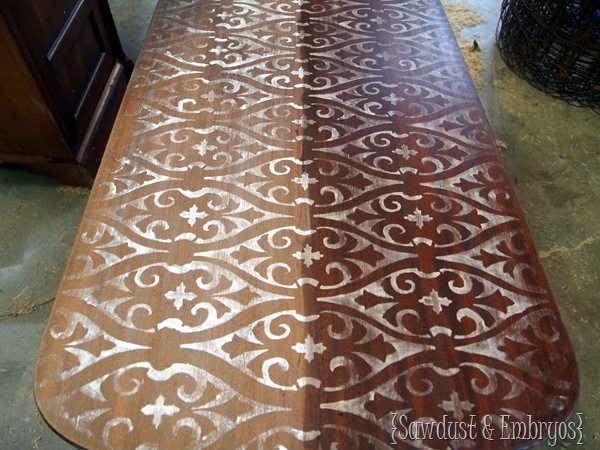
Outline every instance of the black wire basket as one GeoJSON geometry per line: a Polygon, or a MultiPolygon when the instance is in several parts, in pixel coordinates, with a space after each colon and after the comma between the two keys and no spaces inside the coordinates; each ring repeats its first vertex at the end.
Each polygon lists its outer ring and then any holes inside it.
{"type": "Polygon", "coordinates": [[[501,15],[497,30],[497,42],[503,59],[511,69],[543,91],[577,105],[592,106],[597,112],[600,105],[600,0],[503,0],[501,15]]]}

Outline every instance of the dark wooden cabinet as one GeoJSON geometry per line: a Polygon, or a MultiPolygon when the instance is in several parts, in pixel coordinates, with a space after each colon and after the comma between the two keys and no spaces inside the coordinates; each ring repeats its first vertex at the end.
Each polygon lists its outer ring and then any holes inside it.
{"type": "Polygon", "coordinates": [[[3,0],[0,4],[0,161],[20,163],[32,169],[50,174],[69,184],[91,184],[96,172],[131,71],[131,64],[123,53],[107,0],[3,0]]]}

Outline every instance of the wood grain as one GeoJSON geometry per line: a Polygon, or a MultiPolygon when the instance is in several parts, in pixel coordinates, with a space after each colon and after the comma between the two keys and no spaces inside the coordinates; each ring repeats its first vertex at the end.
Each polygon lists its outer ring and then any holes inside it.
{"type": "Polygon", "coordinates": [[[37,403],[48,422],[66,438],[87,448],[235,449],[524,448],[532,439],[499,440],[500,417],[550,422],[568,419],[579,390],[574,355],[508,177],[498,157],[493,136],[438,0],[213,1],[161,0],[155,14],[93,190],[41,346],[35,384],[37,403]],[[391,433],[400,416],[409,421],[477,421],[476,434],[462,441],[439,439],[393,441],[391,433]],[[491,417],[497,432],[487,440],[480,423],[491,417]]]}

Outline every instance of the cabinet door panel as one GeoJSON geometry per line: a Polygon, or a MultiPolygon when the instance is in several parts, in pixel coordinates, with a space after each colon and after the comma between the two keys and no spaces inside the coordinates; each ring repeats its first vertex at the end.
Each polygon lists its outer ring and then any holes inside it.
{"type": "Polygon", "coordinates": [[[82,141],[92,117],[95,106],[109,77],[116,60],[117,54],[105,30],[105,18],[102,7],[107,7],[102,0],[60,0],[56,2],[33,0],[9,0],[9,6],[13,12],[13,16],[47,87],[47,95],[52,97],[59,110],[66,136],[72,149],[76,149],[82,141]]]}
{"type": "Polygon", "coordinates": [[[75,7],[81,1],[77,0],[5,0],[13,18],[17,23],[19,30],[27,40],[31,49],[39,49],[44,51],[48,51],[63,28],[75,7]]]}
{"type": "Polygon", "coordinates": [[[44,161],[50,159],[68,159],[71,153],[64,140],[60,130],[53,119],[41,93],[10,32],[2,15],[0,15],[0,161],[23,162],[44,161]],[[36,132],[31,132],[34,125],[36,132]]]}
{"type": "Polygon", "coordinates": [[[57,37],[47,57],[49,63],[56,76],[55,80],[59,86],[59,91],[65,94],[65,111],[74,122],[75,134],[78,144],[82,140],[94,110],[96,104],[109,77],[116,60],[115,56],[110,52],[110,43],[105,37],[101,30],[101,14],[95,1],[84,0],[79,2],[61,32],[57,37]]]}

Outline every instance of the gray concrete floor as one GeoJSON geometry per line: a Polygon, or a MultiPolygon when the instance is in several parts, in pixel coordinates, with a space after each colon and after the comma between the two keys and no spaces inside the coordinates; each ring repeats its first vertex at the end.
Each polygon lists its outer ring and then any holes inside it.
{"type": "MultiPolygon", "coordinates": [[[[508,145],[501,155],[513,181],[577,354],[583,390],[576,411],[584,414],[584,449],[600,449],[600,353],[598,343],[600,339],[600,275],[600,211],[597,194],[600,184],[600,116],[587,109],[577,108],[546,96],[515,76],[502,62],[494,46],[494,32],[501,0],[468,0],[469,4],[483,15],[487,22],[466,32],[478,39],[487,63],[480,96],[497,137],[508,145]]],[[[52,180],[11,167],[0,166],[0,263],[0,407],[0,449],[70,449],[74,447],[52,432],[38,414],[32,395],[33,372],[39,343],[66,258],[87,197],[86,191],[62,188],[52,180]]],[[[134,60],[137,54],[156,0],[109,0],[126,53],[134,60]]],[[[575,448],[574,442],[564,442],[553,448],[575,448]]],[[[552,448],[545,444],[540,444],[539,449],[552,448]]]]}
{"type": "Polygon", "coordinates": [[[126,55],[135,62],[145,36],[147,28],[158,0],[108,0],[109,5],[113,13],[113,17],[120,35],[123,49],[126,55]]]}

